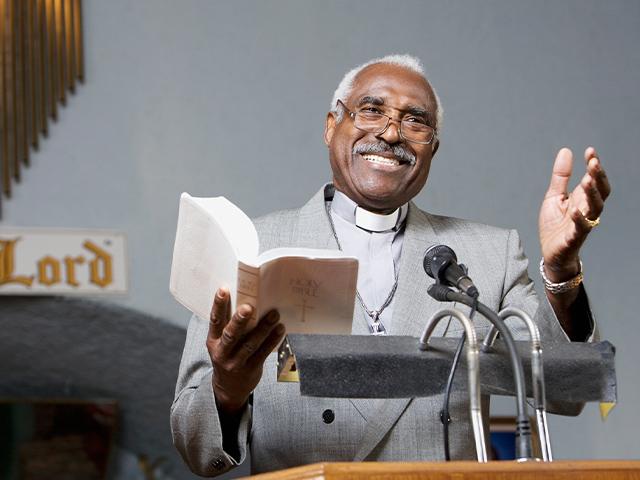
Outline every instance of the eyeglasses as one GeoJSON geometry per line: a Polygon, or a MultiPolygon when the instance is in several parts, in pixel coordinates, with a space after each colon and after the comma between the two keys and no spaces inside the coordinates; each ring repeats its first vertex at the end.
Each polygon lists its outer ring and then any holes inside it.
{"type": "Polygon", "coordinates": [[[364,110],[353,112],[349,110],[340,99],[337,101],[354,121],[354,126],[362,131],[379,135],[386,131],[391,121],[400,123],[399,131],[400,137],[409,142],[427,145],[432,143],[436,136],[436,129],[422,122],[425,121],[414,116],[411,119],[397,120],[385,114],[377,112],[364,110]]]}

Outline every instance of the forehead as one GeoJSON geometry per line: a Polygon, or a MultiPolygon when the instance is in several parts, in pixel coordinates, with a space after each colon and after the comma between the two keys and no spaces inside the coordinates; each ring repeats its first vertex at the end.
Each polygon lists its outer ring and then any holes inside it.
{"type": "Polygon", "coordinates": [[[385,64],[374,64],[361,71],[355,78],[351,92],[347,100],[352,105],[365,96],[373,96],[382,98],[384,102],[395,108],[404,108],[410,106],[420,106],[430,111],[435,111],[435,99],[430,86],[422,76],[406,68],[397,65],[385,64]]]}

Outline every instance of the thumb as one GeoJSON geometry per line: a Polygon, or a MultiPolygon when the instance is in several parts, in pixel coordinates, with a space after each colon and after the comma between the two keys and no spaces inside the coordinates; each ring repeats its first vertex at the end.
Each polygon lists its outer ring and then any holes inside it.
{"type": "Polygon", "coordinates": [[[560,195],[566,195],[569,181],[572,171],[573,156],[571,150],[565,147],[560,150],[557,155],[554,163],[550,183],[545,198],[560,195]]]}

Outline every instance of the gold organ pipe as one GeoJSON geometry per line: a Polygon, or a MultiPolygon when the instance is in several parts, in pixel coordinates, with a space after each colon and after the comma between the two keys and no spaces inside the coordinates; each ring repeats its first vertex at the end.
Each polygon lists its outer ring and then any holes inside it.
{"type": "Polygon", "coordinates": [[[77,82],[84,82],[84,59],[82,21],[82,0],[0,0],[0,213],[3,197],[10,198],[12,191],[12,182],[20,182],[22,165],[29,166],[32,147],[37,150],[40,146],[40,135],[49,136],[49,119],[58,120],[58,102],[65,105],[68,92],[75,92],[77,82]]]}

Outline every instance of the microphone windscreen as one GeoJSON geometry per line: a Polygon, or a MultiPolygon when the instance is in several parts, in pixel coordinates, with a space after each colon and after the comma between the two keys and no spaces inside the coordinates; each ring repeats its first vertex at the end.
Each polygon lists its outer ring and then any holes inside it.
{"type": "Polygon", "coordinates": [[[423,267],[426,273],[432,278],[436,279],[436,275],[444,260],[445,262],[452,260],[457,263],[457,257],[454,251],[449,247],[445,245],[433,245],[427,249],[424,255],[423,263],[423,267]]]}

